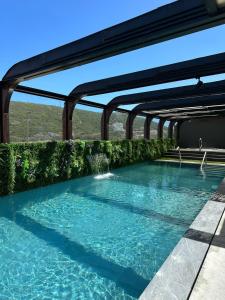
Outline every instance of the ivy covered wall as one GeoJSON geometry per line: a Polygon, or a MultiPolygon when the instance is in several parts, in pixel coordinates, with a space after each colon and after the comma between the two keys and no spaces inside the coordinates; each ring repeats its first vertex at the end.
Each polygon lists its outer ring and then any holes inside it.
{"type": "Polygon", "coordinates": [[[151,141],[139,140],[107,141],[82,141],[48,142],[8,144],[0,144],[0,194],[4,195],[36,187],[58,182],[69,179],[87,175],[93,173],[88,158],[90,155],[101,154],[105,154],[109,160],[110,168],[115,168],[142,161],[149,160],[153,160],[163,155],[163,153],[174,146],[174,141],[169,139],[162,140],[149,140],[151,141]]]}

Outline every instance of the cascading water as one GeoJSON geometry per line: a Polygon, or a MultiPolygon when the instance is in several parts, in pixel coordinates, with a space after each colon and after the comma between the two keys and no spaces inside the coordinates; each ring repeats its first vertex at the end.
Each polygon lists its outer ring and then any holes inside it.
{"type": "Polygon", "coordinates": [[[93,174],[97,174],[95,177],[95,179],[104,179],[112,177],[113,175],[109,170],[109,160],[105,154],[102,154],[98,153],[100,154],[89,155],[87,158],[88,160],[93,174]]]}

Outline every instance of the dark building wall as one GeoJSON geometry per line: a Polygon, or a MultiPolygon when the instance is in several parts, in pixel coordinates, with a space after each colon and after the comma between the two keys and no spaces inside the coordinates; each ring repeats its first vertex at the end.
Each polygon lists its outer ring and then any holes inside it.
{"type": "Polygon", "coordinates": [[[180,147],[199,147],[199,139],[201,136],[203,143],[203,147],[225,148],[225,136],[224,132],[225,128],[225,117],[220,117],[222,118],[216,117],[218,118],[211,118],[197,119],[183,122],[180,128],[180,136],[179,143],[180,147]]]}

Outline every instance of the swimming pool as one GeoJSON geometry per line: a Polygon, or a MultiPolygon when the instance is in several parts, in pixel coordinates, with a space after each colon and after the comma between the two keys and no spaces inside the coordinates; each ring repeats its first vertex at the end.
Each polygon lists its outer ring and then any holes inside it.
{"type": "Polygon", "coordinates": [[[223,178],[219,176],[204,178],[197,167],[184,165],[180,168],[177,164],[159,163],[143,163],[112,171],[115,176],[102,180],[98,180],[91,176],[81,178],[54,185],[0,198],[0,300],[61,299],[135,299],[139,296],[175,246],[223,178]]]}

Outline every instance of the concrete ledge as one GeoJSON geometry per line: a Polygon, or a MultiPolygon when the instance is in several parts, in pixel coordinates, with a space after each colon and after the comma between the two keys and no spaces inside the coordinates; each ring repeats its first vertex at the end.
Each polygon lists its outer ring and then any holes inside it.
{"type": "Polygon", "coordinates": [[[139,298],[141,300],[170,300],[174,299],[185,300],[189,297],[208,251],[224,211],[225,207],[224,201],[221,201],[221,197],[223,198],[220,193],[224,192],[225,182],[223,181],[216,194],[212,199],[207,202],[184,236],[179,242],[147,287],[139,298]]]}
{"type": "Polygon", "coordinates": [[[200,299],[209,300],[213,300],[211,299],[220,300],[225,300],[225,278],[224,274],[225,270],[225,213],[223,216],[213,239],[205,260],[198,277],[190,297],[190,300],[202,300],[200,299]]]}

